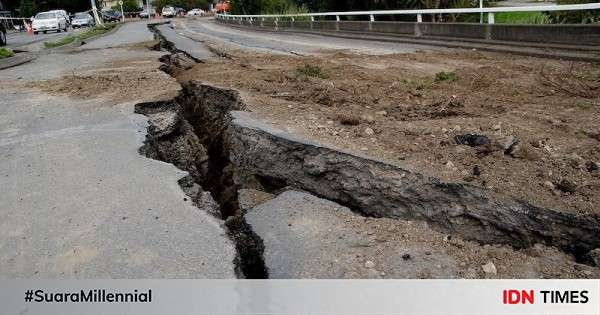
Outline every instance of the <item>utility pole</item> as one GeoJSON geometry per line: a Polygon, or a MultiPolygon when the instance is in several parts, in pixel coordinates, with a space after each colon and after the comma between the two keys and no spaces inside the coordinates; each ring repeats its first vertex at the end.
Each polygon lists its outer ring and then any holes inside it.
{"type": "Polygon", "coordinates": [[[121,9],[122,18],[122,22],[126,21],[125,20],[125,18],[123,8],[123,1],[121,0],[119,0],[120,9],[121,9]]]}
{"type": "MultiPolygon", "coordinates": [[[[480,12],[480,24],[484,23],[483,22],[483,12],[480,12]]],[[[479,6],[481,10],[483,7],[483,0],[479,0],[479,6]]]]}
{"type": "Polygon", "coordinates": [[[95,0],[90,0],[91,2],[92,9],[95,20],[97,25],[104,26],[103,23],[98,14],[97,9],[95,2],[95,0]]]}
{"type": "Polygon", "coordinates": [[[148,17],[150,18],[151,12],[151,7],[150,0],[146,0],[146,12],[148,13],[148,17]]]}

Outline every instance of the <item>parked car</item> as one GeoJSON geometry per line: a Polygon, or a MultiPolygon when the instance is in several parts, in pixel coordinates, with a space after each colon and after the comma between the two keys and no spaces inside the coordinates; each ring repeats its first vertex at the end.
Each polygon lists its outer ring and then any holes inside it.
{"type": "Polygon", "coordinates": [[[203,16],[205,13],[205,11],[201,9],[193,9],[187,12],[187,16],[203,16]]]}
{"type": "Polygon", "coordinates": [[[163,18],[172,18],[175,16],[176,12],[174,8],[172,7],[166,6],[168,7],[163,7],[161,14],[163,18]]]}
{"type": "Polygon", "coordinates": [[[89,13],[85,12],[80,12],[82,13],[76,13],[72,20],[72,24],[71,24],[73,28],[87,27],[95,25],[95,21],[94,19],[89,13]]]}
{"type": "Polygon", "coordinates": [[[65,18],[62,14],[54,12],[41,12],[36,15],[33,20],[32,26],[34,34],[38,34],[40,32],[47,33],[47,31],[54,31],[59,32],[62,30],[67,31],[67,23],[65,18]]]}
{"type": "Polygon", "coordinates": [[[120,12],[110,9],[105,10],[101,11],[102,18],[104,21],[111,22],[116,22],[121,20],[122,16],[120,12]]]}
{"type": "Polygon", "coordinates": [[[182,8],[178,7],[175,7],[175,16],[179,16],[181,17],[186,15],[186,10],[182,8]]]}
{"type": "Polygon", "coordinates": [[[52,10],[47,12],[56,13],[63,16],[65,18],[67,25],[69,25],[71,24],[71,20],[70,17],[65,10],[52,10]]]}
{"type": "Polygon", "coordinates": [[[6,31],[6,27],[5,27],[4,23],[0,22],[0,46],[5,46],[7,43],[6,31]]]}
{"type": "Polygon", "coordinates": [[[142,19],[148,19],[150,14],[149,15],[148,11],[142,11],[137,15],[142,19]]]}

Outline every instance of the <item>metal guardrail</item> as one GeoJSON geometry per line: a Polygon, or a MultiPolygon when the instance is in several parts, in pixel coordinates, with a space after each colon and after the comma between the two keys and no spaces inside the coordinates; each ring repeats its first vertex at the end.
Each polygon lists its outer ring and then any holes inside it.
{"type": "Polygon", "coordinates": [[[600,9],[600,3],[588,3],[586,4],[558,5],[530,6],[507,7],[469,8],[433,9],[394,10],[370,11],[327,12],[317,13],[282,14],[242,15],[216,14],[217,19],[230,20],[242,20],[247,19],[251,21],[254,19],[260,19],[273,18],[276,22],[280,18],[290,18],[292,22],[297,17],[310,17],[311,21],[315,21],[315,17],[329,17],[334,16],[339,23],[341,16],[369,16],[370,21],[374,22],[376,16],[385,15],[416,15],[418,22],[422,22],[422,14],[449,14],[472,13],[488,13],[488,24],[494,24],[494,14],[504,12],[537,12],[560,11],[576,11],[600,9]]]}

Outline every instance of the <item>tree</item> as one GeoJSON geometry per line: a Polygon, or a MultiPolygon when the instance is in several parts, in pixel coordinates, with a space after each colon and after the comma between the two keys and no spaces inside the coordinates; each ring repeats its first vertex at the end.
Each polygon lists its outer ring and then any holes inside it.
{"type": "MultiPolygon", "coordinates": [[[[563,11],[547,12],[552,22],[557,23],[579,24],[580,23],[584,24],[589,23],[600,23],[600,10],[583,10],[581,11],[563,11]]],[[[597,2],[598,1],[586,0],[557,0],[557,4],[561,5],[574,4],[582,4],[586,3],[597,2]]]]}
{"type": "Polygon", "coordinates": [[[233,14],[258,14],[262,13],[267,14],[272,14],[296,12],[308,12],[308,8],[302,1],[286,0],[233,0],[231,3],[233,14]]]}
{"type": "Polygon", "coordinates": [[[23,0],[20,5],[19,8],[19,15],[23,17],[29,17],[34,15],[37,13],[38,7],[34,0],[23,0]]]}
{"type": "MultiPolygon", "coordinates": [[[[123,0],[123,11],[126,12],[136,12],[141,11],[141,9],[137,0],[123,0]]],[[[120,5],[116,5],[111,8],[114,10],[119,11],[121,10],[120,5]]]]}

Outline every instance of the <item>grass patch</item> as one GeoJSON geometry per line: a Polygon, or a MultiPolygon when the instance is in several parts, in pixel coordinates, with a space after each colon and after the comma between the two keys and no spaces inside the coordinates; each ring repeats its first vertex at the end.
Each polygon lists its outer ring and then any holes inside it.
{"type": "Polygon", "coordinates": [[[578,128],[577,132],[575,132],[579,135],[584,136],[586,137],[589,136],[589,132],[586,129],[582,128],[578,128]]]}
{"type": "Polygon", "coordinates": [[[576,103],[576,105],[577,107],[584,110],[588,110],[592,108],[593,106],[594,105],[590,102],[580,102],[576,103]]]}
{"type": "Polygon", "coordinates": [[[296,68],[296,71],[297,75],[301,76],[314,77],[322,79],[326,79],[330,77],[322,71],[322,69],[318,66],[313,66],[306,64],[304,66],[296,68]]]}
{"type": "Polygon", "coordinates": [[[15,53],[11,50],[6,48],[0,48],[0,59],[2,59],[14,56],[15,53]]]}
{"type": "Polygon", "coordinates": [[[549,24],[549,16],[540,12],[500,12],[495,14],[495,23],[504,24],[549,24]]]}
{"type": "Polygon", "coordinates": [[[454,72],[446,72],[442,71],[435,74],[435,81],[438,82],[447,81],[449,82],[456,81],[458,78],[457,74],[454,72]]]}
{"type": "Polygon", "coordinates": [[[115,27],[116,23],[108,23],[103,26],[96,26],[89,29],[83,32],[76,34],[72,34],[65,37],[57,41],[53,42],[44,42],[45,48],[52,48],[61,46],[73,43],[77,40],[83,41],[94,36],[100,35],[105,33],[109,31],[115,27]]]}

